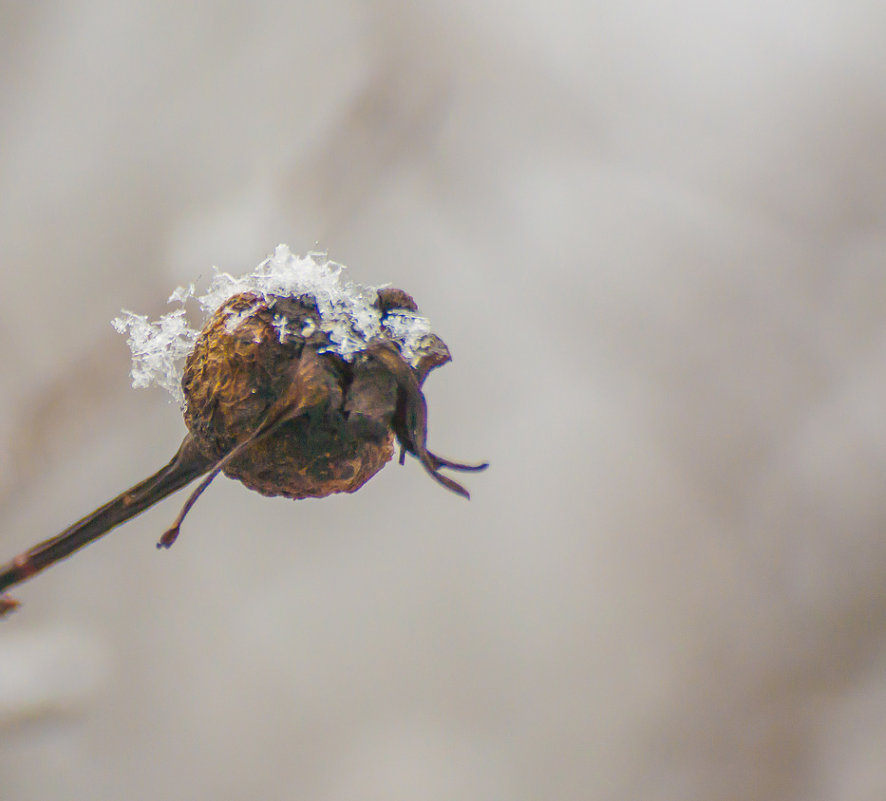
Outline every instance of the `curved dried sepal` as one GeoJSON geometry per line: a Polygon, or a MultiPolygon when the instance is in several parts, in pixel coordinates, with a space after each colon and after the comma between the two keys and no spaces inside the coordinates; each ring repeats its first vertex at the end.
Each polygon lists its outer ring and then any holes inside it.
{"type": "Polygon", "coordinates": [[[418,312],[418,305],[410,294],[401,289],[392,287],[384,287],[377,290],[377,300],[375,306],[384,314],[391,310],[400,309],[414,312],[418,312]]]}
{"type": "Polygon", "coordinates": [[[473,464],[469,464],[453,462],[428,451],[428,455],[435,465],[435,469],[442,467],[461,472],[478,472],[484,470],[489,466],[488,462],[473,464]]]}
{"type": "Polygon", "coordinates": [[[259,440],[272,434],[284,424],[306,413],[315,406],[322,406],[326,401],[327,394],[318,390],[322,385],[317,376],[323,365],[315,346],[305,346],[300,359],[292,361],[287,372],[286,382],[280,396],[272,405],[261,422],[248,436],[212,465],[210,471],[190,495],[173,524],[162,536],[157,544],[158,548],[170,548],[177,538],[184,519],[196,501],[209,485],[228,465],[259,440]]]}
{"type": "Polygon", "coordinates": [[[374,342],[367,349],[367,353],[378,361],[394,376],[403,395],[402,409],[398,410],[398,417],[394,422],[394,429],[401,445],[401,465],[404,452],[408,452],[418,458],[427,473],[437,482],[451,491],[468,499],[471,495],[462,485],[438,471],[442,467],[465,471],[483,470],[488,465],[467,465],[450,461],[437,456],[427,450],[427,406],[417,375],[394,346],[385,342],[374,342]]]}

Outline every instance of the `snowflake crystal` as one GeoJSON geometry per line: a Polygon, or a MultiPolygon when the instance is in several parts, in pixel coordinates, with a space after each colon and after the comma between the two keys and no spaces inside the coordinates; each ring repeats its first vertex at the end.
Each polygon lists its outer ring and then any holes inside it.
{"type": "MultiPolygon", "coordinates": [[[[181,307],[155,321],[126,310],[111,323],[119,333],[129,333],[127,342],[132,352],[132,384],[137,388],[156,384],[169,391],[181,406],[184,402],[181,383],[184,361],[192,350],[200,329],[189,326],[184,305],[191,298],[197,300],[203,315],[201,327],[211,315],[233,295],[250,292],[266,299],[270,296],[310,297],[316,302],[319,313],[319,328],[328,334],[330,344],[323,350],[336,352],[349,362],[374,338],[383,338],[397,344],[404,358],[415,367],[423,352],[423,344],[432,330],[426,317],[410,311],[391,311],[383,319],[379,310],[373,306],[377,298],[377,287],[355,283],[344,278],[345,266],[328,260],[325,253],[312,252],[303,257],[294,256],[286,245],[282,244],[251,273],[236,277],[215,268],[209,287],[203,295],[197,295],[194,284],[177,288],[169,298],[169,303],[178,303],[181,307]]],[[[253,310],[230,315],[225,324],[227,331],[233,331],[253,310]]],[[[279,315],[273,322],[281,341],[286,337],[288,320],[279,315]]]]}

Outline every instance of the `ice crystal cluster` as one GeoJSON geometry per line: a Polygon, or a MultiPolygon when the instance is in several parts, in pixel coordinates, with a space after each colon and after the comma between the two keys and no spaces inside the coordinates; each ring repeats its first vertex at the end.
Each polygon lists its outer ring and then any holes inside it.
{"type": "MultiPolygon", "coordinates": [[[[355,283],[344,278],[345,266],[326,260],[326,253],[310,253],[303,257],[293,255],[287,246],[282,244],[252,272],[237,278],[214,267],[214,273],[206,293],[197,296],[194,284],[176,289],[168,300],[180,306],[155,321],[126,310],[111,323],[118,332],[128,334],[128,344],[133,354],[131,375],[134,388],[156,384],[169,391],[181,406],[183,402],[181,383],[183,365],[207,319],[229,298],[240,293],[253,293],[262,299],[257,303],[273,303],[272,296],[310,297],[316,302],[319,313],[319,328],[327,333],[330,343],[324,350],[336,352],[349,361],[375,337],[397,343],[406,362],[416,365],[423,352],[423,346],[431,332],[429,321],[421,315],[405,310],[390,310],[383,316],[375,305],[378,287],[355,283]],[[203,317],[200,328],[192,328],[187,320],[185,303],[192,298],[199,304],[203,317]]],[[[273,323],[281,341],[290,333],[286,317],[277,314],[273,323]]],[[[230,315],[225,327],[232,332],[250,315],[250,311],[230,315]]],[[[292,331],[307,337],[311,331],[292,331]]]]}

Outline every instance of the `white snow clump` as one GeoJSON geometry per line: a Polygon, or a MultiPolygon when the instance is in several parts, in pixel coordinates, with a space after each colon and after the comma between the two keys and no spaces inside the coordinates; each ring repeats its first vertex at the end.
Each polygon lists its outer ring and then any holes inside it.
{"type": "MultiPolygon", "coordinates": [[[[419,314],[405,310],[390,310],[384,318],[373,304],[377,299],[377,287],[355,283],[343,278],[344,266],[327,260],[325,253],[312,252],[303,257],[293,255],[283,243],[251,273],[238,277],[215,270],[206,294],[197,295],[194,284],[177,288],[169,298],[169,303],[178,302],[181,307],[153,321],[126,310],[111,323],[118,332],[127,333],[133,364],[131,374],[133,387],[138,388],[156,384],[169,391],[181,406],[184,402],[181,383],[184,361],[193,348],[200,331],[189,326],[184,305],[191,297],[197,301],[203,313],[202,326],[214,312],[233,295],[251,291],[265,299],[271,296],[310,296],[318,304],[320,329],[327,333],[331,344],[323,350],[335,352],[350,362],[374,338],[380,337],[396,343],[406,361],[415,366],[422,354],[424,341],[432,333],[429,321],[419,314]]],[[[288,321],[281,314],[274,317],[273,326],[282,340],[286,336],[288,321]]],[[[231,332],[245,319],[242,312],[226,321],[226,328],[231,332]]]]}

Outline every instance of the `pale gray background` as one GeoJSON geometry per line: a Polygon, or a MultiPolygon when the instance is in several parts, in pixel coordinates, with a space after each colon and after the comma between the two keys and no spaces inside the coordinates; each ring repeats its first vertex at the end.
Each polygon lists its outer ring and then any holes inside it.
{"type": "Polygon", "coordinates": [[[470,504],[438,488],[415,464],[388,468],[357,495],[302,503],[266,499],[221,479],[204,495],[171,553],[153,549],[184,498],[177,496],[22,588],[23,609],[0,627],[0,798],[4,801],[71,799],[566,800],[883,799],[886,795],[886,149],[886,9],[868,0],[441,2],[326,3],[81,2],[0,3],[0,542],[4,558],[55,532],[167,461],[184,433],[179,413],[160,390],[130,390],[127,346],[108,324],[122,306],[157,316],[172,288],[210,270],[247,271],[280,241],[300,253],[321,244],[361,282],[391,282],[412,291],[455,355],[428,383],[431,447],[454,458],[491,460],[488,473],[469,477],[470,504]]]}

